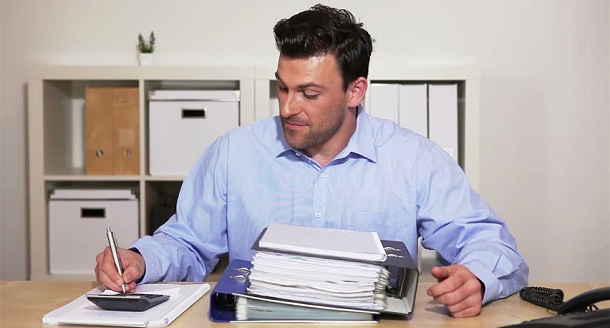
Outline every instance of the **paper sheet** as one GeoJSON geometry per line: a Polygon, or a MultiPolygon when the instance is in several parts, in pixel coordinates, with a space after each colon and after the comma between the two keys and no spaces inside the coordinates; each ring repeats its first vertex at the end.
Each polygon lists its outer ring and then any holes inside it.
{"type": "Polygon", "coordinates": [[[103,310],[88,300],[85,295],[89,294],[112,293],[111,291],[105,291],[98,287],[79,297],[73,301],[45,315],[42,320],[44,324],[55,325],[71,324],[144,327],[161,327],[169,325],[172,321],[210,289],[208,284],[148,284],[137,286],[136,293],[150,293],[171,295],[169,300],[145,311],[140,312],[118,311],[103,310]]]}

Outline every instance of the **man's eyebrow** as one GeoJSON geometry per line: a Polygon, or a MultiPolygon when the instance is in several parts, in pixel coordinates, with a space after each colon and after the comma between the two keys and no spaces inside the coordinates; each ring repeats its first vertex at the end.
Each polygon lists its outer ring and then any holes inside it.
{"type": "MultiPolygon", "coordinates": [[[[316,83],[311,82],[307,83],[301,84],[296,87],[299,89],[304,89],[312,87],[324,90],[327,88],[324,86],[316,83]]],[[[277,79],[279,83],[285,84],[277,72],[275,74],[276,79],[277,79]]]]}

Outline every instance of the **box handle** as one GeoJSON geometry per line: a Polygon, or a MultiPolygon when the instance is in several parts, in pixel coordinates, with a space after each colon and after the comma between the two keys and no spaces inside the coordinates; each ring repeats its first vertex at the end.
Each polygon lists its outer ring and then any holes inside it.
{"type": "Polygon", "coordinates": [[[105,218],[105,208],[81,208],[81,218],[87,219],[92,218],[105,218]]]}
{"type": "Polygon", "coordinates": [[[193,108],[182,108],[182,118],[200,118],[205,119],[206,117],[206,109],[204,108],[199,109],[193,108]]]}

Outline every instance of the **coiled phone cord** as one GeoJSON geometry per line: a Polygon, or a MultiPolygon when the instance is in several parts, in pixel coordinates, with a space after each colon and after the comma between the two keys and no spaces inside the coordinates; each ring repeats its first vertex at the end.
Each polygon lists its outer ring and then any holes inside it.
{"type": "Polygon", "coordinates": [[[557,311],[563,303],[564,294],[562,290],[543,287],[523,287],[519,293],[520,297],[524,300],[545,308],[555,311],[557,311]]]}

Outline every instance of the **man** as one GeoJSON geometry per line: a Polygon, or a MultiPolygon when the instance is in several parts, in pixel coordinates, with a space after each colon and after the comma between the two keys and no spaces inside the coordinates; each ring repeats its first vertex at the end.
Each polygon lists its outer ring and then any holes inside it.
{"type": "Polygon", "coordinates": [[[437,250],[450,265],[432,268],[432,274],[439,281],[426,292],[437,301],[446,305],[452,316],[467,317],[479,314],[483,303],[515,293],[527,283],[528,267],[516,249],[515,241],[502,221],[470,186],[462,170],[444,151],[427,139],[388,121],[371,117],[363,111],[361,104],[368,86],[367,80],[372,44],[370,36],[348,11],[318,5],[276,24],[273,30],[280,55],[276,74],[280,107],[279,116],[238,128],[222,136],[207,149],[183,183],[175,215],[152,236],[146,236],[135,242],[130,250],[120,249],[124,272],[122,279],[115,269],[108,248],[97,256],[96,272],[99,283],[117,291],[125,281],[128,291],[133,291],[137,281],[201,281],[216,265],[220,256],[228,252],[231,259],[251,259],[253,252],[250,247],[263,228],[271,222],[378,232],[382,239],[403,241],[411,254],[417,254],[417,238],[421,235],[425,247],[437,250]]]}

